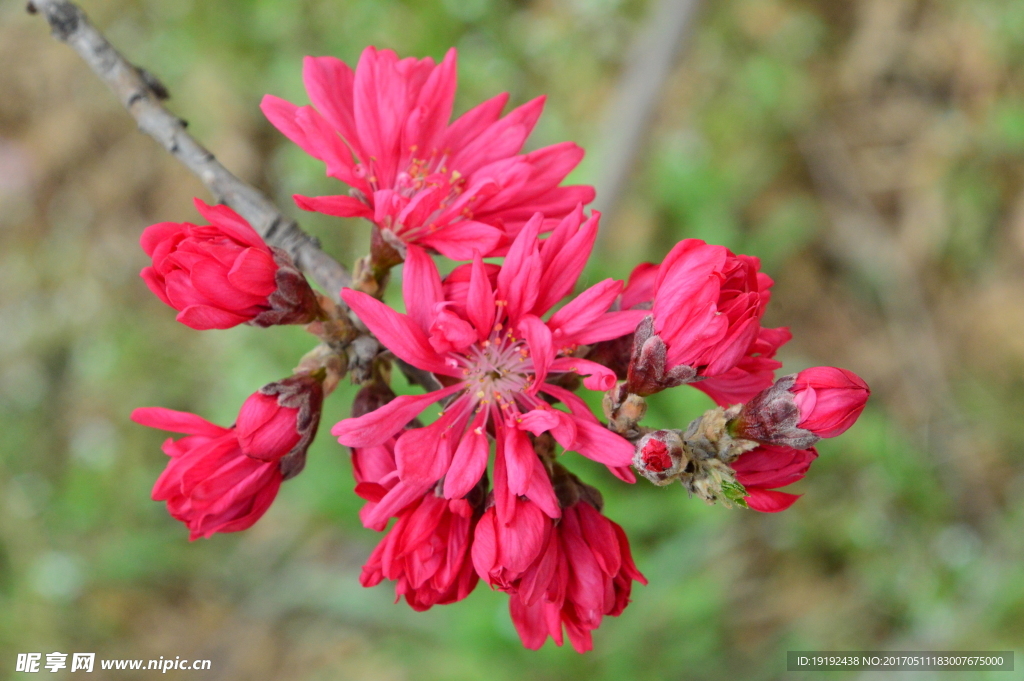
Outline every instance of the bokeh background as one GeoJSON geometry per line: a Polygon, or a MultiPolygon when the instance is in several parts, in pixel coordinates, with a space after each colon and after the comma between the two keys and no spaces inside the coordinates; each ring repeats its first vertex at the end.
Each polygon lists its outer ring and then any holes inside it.
{"type": "MultiPolygon", "coordinates": [[[[179,325],[140,281],[139,231],[156,220],[196,220],[190,197],[210,198],[198,182],[148,139],[80,60],[17,0],[0,4],[0,677],[12,672],[16,652],[97,652],[100,657],[213,659],[208,679],[589,679],[785,679],[785,650],[991,650],[1024,649],[1024,8],[1017,0],[717,0],[701,5],[692,29],[662,42],[655,0],[81,0],[95,22],[133,60],[159,75],[173,95],[169,105],[231,170],[270,193],[346,263],[366,250],[366,227],[295,211],[290,194],[333,193],[337,185],[263,119],[256,105],[265,92],[302,102],[301,56],[327,53],[352,61],[367,44],[439,58],[451,44],[460,48],[458,111],[505,89],[516,104],[546,92],[549,106],[529,146],[573,139],[592,151],[573,179],[605,187],[618,169],[628,180],[602,199],[608,219],[587,279],[625,275],[641,259],[659,259],[681,237],[698,237],[758,256],[777,283],[766,323],[791,326],[796,338],[780,353],[788,370],[833,363],[863,374],[875,392],[860,422],[845,437],[824,443],[794,507],[779,516],[705,506],[678,488],[626,487],[583,461],[573,465],[606,493],[606,513],[625,527],[648,579],[621,618],[607,618],[587,656],[549,645],[537,653],[522,649],[508,620],[505,597],[482,587],[461,603],[418,614],[393,601],[389,585],[362,590],[358,570],[379,536],[358,525],[347,452],[322,432],[303,475],[285,485],[271,512],[251,531],[193,543],[148,493],[164,462],[160,434],[129,422],[131,408],[152,404],[193,411],[227,425],[248,393],[286,374],[312,342],[299,328],[196,332],[179,325]],[[642,107],[629,105],[636,74],[654,74],[659,59],[669,64],[643,135],[620,144],[642,107]]],[[[681,427],[710,405],[700,392],[682,387],[654,399],[652,424],[681,427]]],[[[353,389],[343,386],[325,408],[328,425],[345,415],[353,389]]]]}

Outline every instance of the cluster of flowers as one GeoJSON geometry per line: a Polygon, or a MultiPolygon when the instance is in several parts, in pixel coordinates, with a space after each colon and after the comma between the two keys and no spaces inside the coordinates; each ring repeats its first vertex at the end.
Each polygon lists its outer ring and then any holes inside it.
{"type": "MultiPolygon", "coordinates": [[[[755,259],[691,238],[678,243],[660,265],[642,264],[624,282],[607,278],[571,298],[595,242],[600,216],[582,208],[595,196],[592,187],[561,184],[584,154],[576,144],[564,143],[520,153],[544,106],[541,97],[502,116],[507,94],[486,101],[450,123],[455,89],[455,50],[438,64],[368,47],[355,70],[335,58],[306,58],[303,78],[313,106],[297,106],[267,95],[261,108],[276,127],[351,188],[346,195],[294,198],[301,209],[368,219],[374,227],[368,271],[382,284],[390,267],[402,261],[403,314],[379,300],[383,286],[341,290],[344,307],[314,293],[285,253],[268,246],[245,221],[228,208],[195,204],[211,225],[161,223],[145,229],[141,244],[154,263],[141,276],[159,299],[179,311],[178,321],[200,330],[238,325],[309,324],[321,334],[331,316],[354,314],[386,350],[376,361],[384,367],[395,357],[434,377],[439,389],[419,395],[394,395],[380,371],[374,371],[355,399],[352,415],[331,430],[350,449],[364,526],[387,533],[362,570],[363,585],[394,580],[397,594],[418,611],[465,598],[481,580],[509,594],[512,618],[525,646],[538,649],[549,636],[560,646],[565,632],[576,650],[585,651],[604,616],[623,612],[634,581],[643,582],[622,527],[603,515],[601,494],[561,466],[557,448],[589,457],[629,484],[637,471],[659,484],[678,480],[710,501],[722,497],[764,512],[784,510],[798,497],[777,490],[803,477],[814,458],[817,438],[840,435],[857,419],[869,394],[863,380],[839,368],[814,368],[775,382],[776,352],[791,334],[760,326],[773,283],[755,259]],[[640,425],[644,396],[688,383],[722,406],[714,437],[705,418],[701,438],[730,443],[727,456],[697,445],[695,431],[653,431],[640,425]],[[604,423],[575,392],[580,388],[606,393],[604,423]],[[442,278],[431,253],[463,262],[442,278]],[[440,405],[440,416],[425,426],[417,418],[432,405],[440,405]]],[[[283,480],[299,473],[318,424],[322,400],[337,381],[325,365],[314,361],[246,399],[234,426],[222,428],[191,414],[152,407],[134,411],[137,423],[189,435],[163,445],[171,460],[152,492],[197,538],[248,528],[269,508],[283,480]]]]}

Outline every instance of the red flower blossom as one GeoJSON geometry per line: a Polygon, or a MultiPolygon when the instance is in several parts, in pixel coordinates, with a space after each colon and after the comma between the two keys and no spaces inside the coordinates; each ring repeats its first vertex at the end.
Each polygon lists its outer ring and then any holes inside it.
{"type": "MultiPolygon", "coordinates": [[[[346,288],[342,296],[387,349],[410,364],[439,376],[446,388],[420,396],[401,396],[368,414],[339,422],[332,431],[343,445],[362,448],[382,445],[432,403],[448,400],[439,420],[428,426],[403,431],[395,443],[396,468],[403,485],[390,490],[380,504],[388,508],[387,495],[418,496],[443,477],[445,498],[460,499],[475,486],[487,467],[491,437],[498,443],[497,456],[507,468],[509,493],[528,496],[554,518],[560,513],[548,476],[527,435],[549,432],[560,445],[611,467],[618,476],[632,480],[627,468],[634,450],[628,441],[603,427],[579,397],[554,383],[562,374],[585,373],[584,386],[603,391],[614,385],[615,375],[605,367],[571,356],[575,347],[619,336],[635,326],[642,312],[608,312],[609,305],[621,291],[622,282],[609,279],[594,285],[545,320],[540,318],[573,288],[592,247],[597,225],[597,215],[584,222],[579,208],[560,222],[547,240],[537,239],[543,220],[538,214],[520,233],[494,278],[477,253],[471,268],[468,285],[445,288],[431,259],[419,248],[411,245],[404,269],[403,292],[408,313],[402,315],[370,296],[346,288]],[[538,393],[544,393],[568,405],[568,413],[551,407],[538,393]]],[[[380,523],[382,511],[363,520],[380,523]]]]}
{"type": "Polygon", "coordinates": [[[646,395],[680,384],[718,379],[704,389],[716,400],[731,400],[749,393],[755,385],[761,385],[779,365],[771,357],[777,348],[788,339],[788,330],[761,330],[760,321],[770,297],[771,278],[759,271],[759,261],[755,257],[734,254],[724,247],[709,245],[697,238],[678,242],[660,266],[642,265],[635,270],[623,302],[644,308],[650,295],[652,322],[637,329],[628,375],[630,393],[646,395]]]}
{"type": "Polygon", "coordinates": [[[456,85],[456,50],[452,48],[439,65],[431,59],[399,59],[394,52],[367,47],[354,71],[336,57],[306,57],[303,75],[312,106],[299,107],[268,94],[260,105],[268,119],[287,137],[327,165],[327,174],[351,186],[351,195],[294,198],[301,208],[337,216],[369,218],[384,232],[386,242],[432,248],[455,260],[471,260],[475,250],[486,256],[503,249],[536,211],[544,212],[554,222],[571,212],[577,204],[590,202],[595,194],[590,186],[558,186],[583,157],[583,149],[568,141],[521,155],[520,150],[535,125],[544,105],[542,96],[500,117],[509,95],[502,94],[475,107],[450,124],[456,85]]]}
{"type": "Polygon", "coordinates": [[[745,501],[751,509],[763,512],[780,512],[790,507],[801,496],[778,491],[775,488],[784,487],[803,478],[812,462],[819,456],[814,448],[799,449],[778,445],[762,445],[743,454],[731,465],[735,472],[737,481],[745,487],[747,494],[745,501]]]}
{"type": "Polygon", "coordinates": [[[224,329],[246,322],[259,326],[309,322],[316,318],[318,308],[314,292],[283,251],[269,247],[243,218],[226,206],[210,206],[196,198],[195,207],[211,224],[206,226],[167,222],[152,225],[143,231],[140,242],[145,253],[152,258],[153,264],[141,270],[141,276],[152,292],[166,304],[178,310],[177,320],[195,329],[224,329]]]}
{"type": "Polygon", "coordinates": [[[248,398],[240,410],[236,425],[229,428],[217,426],[194,414],[156,407],[135,409],[130,418],[141,425],[189,435],[178,440],[168,439],[161,449],[172,458],[152,489],[152,499],[166,502],[169,513],[189,527],[191,540],[221,532],[233,532],[249,528],[264,514],[273,501],[283,480],[292,477],[303,468],[307,448],[313,439],[319,419],[322,391],[320,382],[307,375],[297,375],[283,381],[269,384],[248,398]]]}
{"type": "Polygon", "coordinates": [[[465,499],[447,500],[428,490],[420,499],[400,510],[396,523],[372,553],[363,569],[360,581],[364,587],[374,586],[386,578],[396,582],[396,600],[403,595],[413,610],[424,611],[437,604],[452,603],[466,597],[479,582],[470,557],[475,512],[473,506],[465,499]]]}
{"type": "Polygon", "coordinates": [[[704,391],[721,406],[744,402],[771,384],[781,363],[773,359],[779,347],[792,338],[787,328],[769,329],[760,327],[760,320],[770,297],[771,278],[760,272],[758,258],[734,254],[724,247],[709,245],[698,239],[687,239],[677,244],[659,266],[644,262],[632,272],[619,303],[621,308],[651,310],[651,322],[640,326],[634,336],[628,371],[621,371],[622,355],[630,350],[622,341],[599,349],[595,356],[628,378],[630,392],[647,395],[685,383],[704,391]]]}
{"type": "Polygon", "coordinates": [[[487,510],[479,522],[473,548],[473,561],[478,573],[492,585],[510,594],[510,615],[525,647],[539,649],[549,636],[561,647],[563,643],[563,626],[574,649],[581,653],[592,648],[591,632],[599,627],[604,615],[618,616],[628,604],[633,581],[648,583],[633,562],[627,538],[621,527],[601,514],[589,501],[582,499],[563,509],[560,520],[554,521],[538,510],[528,511],[530,502],[516,499],[521,511],[516,514],[517,523],[509,527],[500,521],[496,506],[487,510]]]}
{"type": "MultiPolygon", "coordinates": [[[[267,511],[276,496],[283,478],[277,460],[251,457],[243,451],[235,428],[222,428],[195,415],[161,408],[140,408],[133,411],[131,418],[139,424],[189,435],[178,440],[168,439],[161,448],[172,459],[153,487],[152,498],[156,501],[166,501],[169,513],[189,527],[191,540],[221,532],[234,532],[249,528],[267,511]]],[[[258,452],[265,458],[273,452],[258,452]]],[[[288,450],[279,451],[278,459],[284,455],[288,450]]]]}

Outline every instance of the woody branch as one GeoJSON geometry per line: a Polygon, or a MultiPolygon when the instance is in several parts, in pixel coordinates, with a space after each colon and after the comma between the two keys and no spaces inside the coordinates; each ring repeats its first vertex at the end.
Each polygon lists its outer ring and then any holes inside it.
{"type": "Polygon", "coordinates": [[[294,220],[287,217],[260,191],[237,177],[221,164],[212,153],[187,132],[185,122],[160,103],[170,96],[159,80],[147,71],[129,62],[88,19],[80,8],[68,0],[30,0],[28,12],[42,14],[48,22],[54,36],[74,49],[94,72],[113,92],[137,122],[140,130],[154,139],[198,177],[214,196],[244,217],[270,245],[286,250],[299,267],[336,300],[340,289],[351,284],[350,274],[344,267],[320,249],[316,239],[303,231],[294,220]]]}
{"type": "MultiPolygon", "coordinates": [[[[75,4],[66,0],[29,0],[27,11],[45,16],[55,38],[69,45],[113,92],[136,121],[140,130],[155,140],[199,178],[216,199],[232,208],[248,221],[267,243],[287,252],[299,268],[322,288],[348,316],[360,333],[347,346],[350,369],[357,380],[369,378],[371,364],[380,351],[380,345],[351,311],[347,311],[339,296],[341,289],[352,285],[352,277],[348,270],[320,248],[317,239],[303,231],[294,220],[283,214],[272,201],[256,188],[237,177],[186,130],[186,123],[161,103],[170,97],[167,89],[155,76],[127,60],[89,20],[86,14],[75,4]]],[[[436,389],[436,378],[399,360],[399,366],[409,379],[429,390],[436,389]]]]}

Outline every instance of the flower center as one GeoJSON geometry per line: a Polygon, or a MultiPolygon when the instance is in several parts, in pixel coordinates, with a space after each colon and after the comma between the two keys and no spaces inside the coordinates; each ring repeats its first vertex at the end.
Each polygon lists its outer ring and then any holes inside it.
{"type": "MultiPolygon", "coordinates": [[[[387,227],[405,238],[428,234],[435,231],[448,222],[462,218],[471,219],[472,214],[467,208],[455,215],[442,216],[466,189],[467,179],[459,171],[448,168],[449,156],[433,150],[427,158],[413,156],[407,168],[396,175],[391,203],[388,207],[387,227]]],[[[364,164],[359,164],[357,171],[365,177],[375,193],[380,188],[380,181],[372,159],[364,164]]],[[[411,151],[414,155],[417,150],[414,146],[411,151]]]]}
{"type": "Polygon", "coordinates": [[[517,395],[522,394],[532,383],[534,376],[534,364],[525,341],[497,328],[487,340],[470,346],[458,359],[463,366],[464,382],[474,403],[484,405],[494,403],[503,408],[515,405],[517,395]]]}

